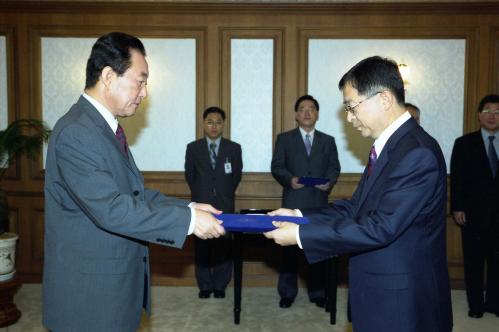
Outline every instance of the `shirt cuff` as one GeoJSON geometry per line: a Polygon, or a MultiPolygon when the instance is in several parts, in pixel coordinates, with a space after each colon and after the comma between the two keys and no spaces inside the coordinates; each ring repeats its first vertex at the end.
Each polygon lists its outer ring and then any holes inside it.
{"type": "Polygon", "coordinates": [[[192,202],[187,206],[189,207],[191,212],[191,216],[190,223],[187,235],[191,235],[193,232],[196,224],[195,215],[195,209],[191,206],[196,202],[192,202]]]}
{"type": "Polygon", "coordinates": [[[296,229],[296,240],[297,244],[300,249],[303,249],[299,235],[299,226],[300,228],[299,224],[298,227],[296,229]]]}
{"type": "MultiPolygon", "coordinates": [[[[299,226],[300,228],[299,224],[298,227],[296,229],[296,240],[297,244],[300,249],[303,249],[300,238],[299,233],[299,226]]],[[[303,217],[303,215],[299,209],[295,209],[294,211],[296,212],[299,217],[303,217]]]]}

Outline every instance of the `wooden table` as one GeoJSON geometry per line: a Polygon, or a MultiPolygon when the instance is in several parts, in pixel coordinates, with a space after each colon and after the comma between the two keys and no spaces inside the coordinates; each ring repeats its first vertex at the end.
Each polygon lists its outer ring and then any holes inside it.
{"type": "MultiPolygon", "coordinates": [[[[234,278],[233,282],[234,290],[234,324],[240,324],[242,289],[243,261],[244,236],[253,234],[247,234],[240,232],[233,232],[233,256],[234,278]]],[[[326,302],[325,311],[330,313],[330,324],[334,325],[336,322],[337,300],[338,266],[337,258],[333,257],[326,261],[326,283],[325,287],[326,297],[326,302]]],[[[255,210],[241,210],[240,214],[259,213],[266,213],[270,210],[255,210]]]]}

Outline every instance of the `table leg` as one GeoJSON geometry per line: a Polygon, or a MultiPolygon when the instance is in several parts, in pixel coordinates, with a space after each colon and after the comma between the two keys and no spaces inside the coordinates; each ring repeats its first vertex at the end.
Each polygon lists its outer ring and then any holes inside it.
{"type": "Polygon", "coordinates": [[[240,321],[241,304],[242,286],[242,233],[233,233],[233,251],[234,255],[233,259],[234,273],[234,323],[239,325],[240,321]]]}

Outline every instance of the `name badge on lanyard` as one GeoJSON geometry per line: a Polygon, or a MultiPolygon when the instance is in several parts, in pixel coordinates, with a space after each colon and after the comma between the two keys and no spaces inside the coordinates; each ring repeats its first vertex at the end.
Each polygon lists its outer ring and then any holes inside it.
{"type": "Polygon", "coordinates": [[[232,172],[232,167],[228,157],[227,157],[225,162],[224,165],[225,174],[231,174],[232,172]]]}

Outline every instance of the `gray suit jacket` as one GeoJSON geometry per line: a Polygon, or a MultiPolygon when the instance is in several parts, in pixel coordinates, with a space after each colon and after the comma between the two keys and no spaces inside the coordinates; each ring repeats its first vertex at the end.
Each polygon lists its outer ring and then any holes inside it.
{"type": "Polygon", "coordinates": [[[326,206],[328,202],[328,196],[332,188],[337,181],[340,171],[340,165],[336,146],[334,138],[317,130],[315,132],[310,156],[307,156],[306,149],[300,132],[298,128],[277,135],[274,153],[271,165],[271,171],[274,178],[280,183],[283,188],[282,206],[286,208],[306,208],[326,206]],[[291,180],[293,176],[320,177],[329,178],[331,185],[330,190],[325,192],[314,187],[306,187],[296,190],[291,187],[291,180]]]}
{"type": "Polygon", "coordinates": [[[129,150],[128,159],[120,149],[118,141],[106,121],[85,98],[81,97],[78,101],[56,124],[48,146],[45,180],[45,235],[43,289],[43,323],[46,328],[56,331],[135,331],[139,326],[143,305],[149,313],[150,307],[148,242],[181,248],[185,240],[191,215],[187,202],[173,198],[168,198],[156,191],[145,189],[143,178],[137,167],[129,150]]]}

